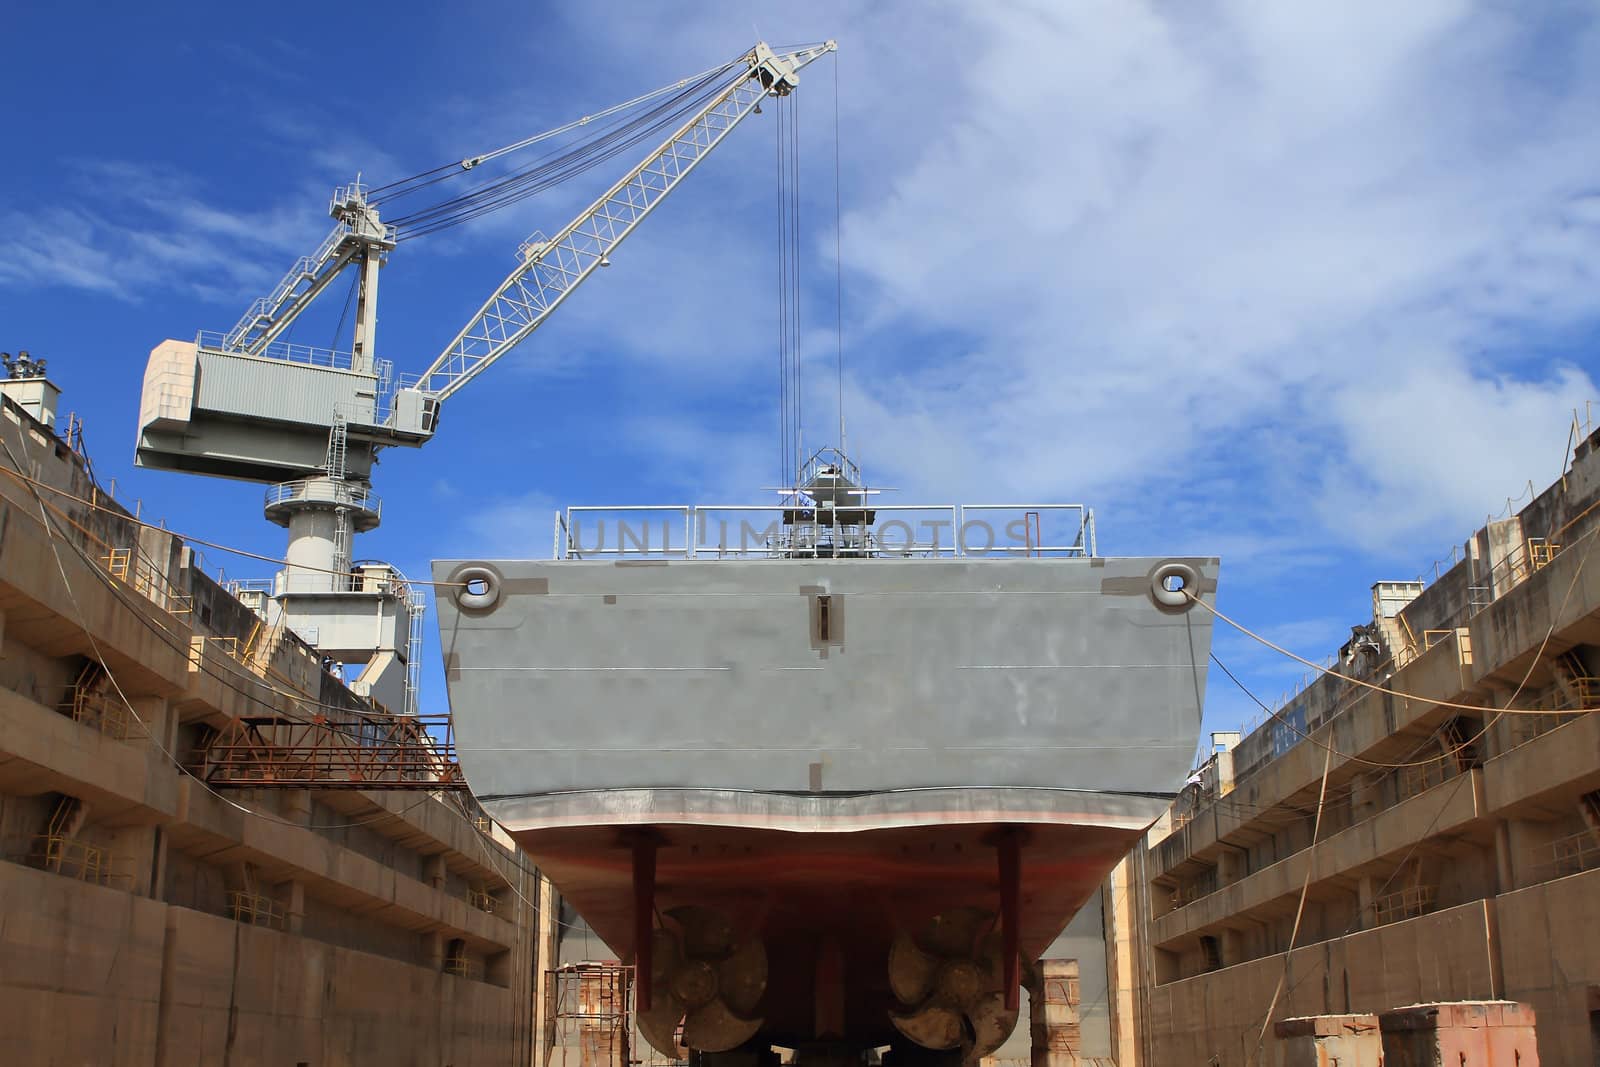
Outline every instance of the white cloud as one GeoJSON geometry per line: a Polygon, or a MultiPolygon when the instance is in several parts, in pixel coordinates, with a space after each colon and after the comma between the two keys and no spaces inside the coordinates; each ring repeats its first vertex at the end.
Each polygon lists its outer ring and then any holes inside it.
{"type": "MultiPolygon", "coordinates": [[[[1582,355],[1539,361],[1520,350],[1533,337],[1577,329],[1600,309],[1593,255],[1600,222],[1590,174],[1591,134],[1600,118],[1600,31],[1581,6],[1550,8],[1544,25],[1459,0],[1293,7],[1240,0],[1207,8],[1105,1],[893,8],[824,7],[756,19],[769,40],[840,38],[846,202],[848,410],[852,448],[874,479],[914,495],[1087,499],[1116,521],[1111,551],[1161,550],[1161,540],[1262,548],[1243,556],[1264,577],[1327,545],[1431,543],[1458,536],[1485,508],[1545,468],[1566,407],[1594,393],[1582,355]],[[1373,411],[1404,421],[1400,404],[1418,412],[1405,431],[1413,456],[1394,455],[1373,432],[1373,411]],[[1493,430],[1494,450],[1451,447],[1452,409],[1493,430]]],[[[670,419],[683,407],[765,381],[767,293],[718,281],[773,269],[759,217],[716,212],[719,200],[656,226],[642,248],[650,287],[619,276],[591,314],[573,314],[607,358],[676,364],[691,372],[663,402],[670,419]]],[[[730,5],[692,18],[624,26],[571,11],[574,33],[604,35],[617,67],[656,76],[746,42],[748,14],[730,5]]],[[[821,290],[831,279],[826,133],[812,147],[808,211],[816,238],[806,278],[821,290]]],[[[808,343],[808,441],[831,439],[834,386],[826,336],[808,343]]],[[[832,72],[814,65],[796,97],[812,119],[829,110],[832,72]]],[[[705,171],[694,184],[746,196],[771,175],[705,171]]],[[[706,481],[754,428],[726,427],[730,448],[700,447],[706,481]]],[[[754,157],[729,144],[721,162],[748,169],[754,157]]],[[[831,311],[826,298],[810,293],[813,327],[831,311]]]]}
{"type": "Polygon", "coordinates": [[[1592,378],[1576,365],[1532,366],[1509,343],[1594,318],[1600,305],[1592,253],[1600,230],[1589,189],[1600,75],[1594,18],[1543,34],[1456,2],[1301,7],[1232,3],[1191,24],[1182,10],[1140,3],[964,7],[974,49],[952,72],[961,88],[919,124],[922,143],[907,160],[886,159],[883,187],[855,205],[845,224],[846,256],[874,297],[874,338],[933,323],[968,339],[943,357],[859,362],[854,436],[900,477],[1024,492],[1089,494],[1122,507],[1158,488],[1217,489],[1213,502],[1255,515],[1274,505],[1321,516],[1323,538],[1452,530],[1532,475],[1554,477],[1566,406],[1593,393],[1592,378]],[[1301,488],[1299,498],[1271,498],[1227,476],[1240,466],[1301,488]],[[1353,531],[1347,511],[1356,492],[1373,504],[1353,531]],[[1311,446],[1270,453],[1287,429],[1311,446]]]}
{"type": "Polygon", "coordinates": [[[0,245],[0,285],[57,285],[120,297],[126,297],[125,278],[107,269],[107,258],[96,243],[98,220],[87,214],[69,209],[51,209],[31,215],[14,212],[0,218],[0,228],[9,235],[0,245]]]}
{"type": "Polygon", "coordinates": [[[1568,427],[1559,417],[1572,398],[1591,395],[1592,383],[1581,371],[1566,366],[1536,380],[1473,376],[1461,363],[1448,363],[1401,368],[1381,382],[1350,383],[1335,391],[1329,398],[1330,413],[1344,434],[1344,461],[1323,479],[1319,503],[1326,524],[1373,548],[1425,526],[1438,514],[1468,519],[1473,526],[1499,510],[1506,496],[1525,497],[1530,479],[1536,492],[1558,478],[1565,468],[1568,427]]]}
{"type": "Polygon", "coordinates": [[[265,210],[229,210],[210,200],[193,179],[169,168],[120,161],[78,160],[67,164],[67,184],[74,192],[75,206],[8,212],[0,221],[0,285],[24,288],[61,285],[135,302],[152,290],[186,292],[207,301],[237,302],[265,288],[315,237],[314,220],[287,202],[265,210]]]}

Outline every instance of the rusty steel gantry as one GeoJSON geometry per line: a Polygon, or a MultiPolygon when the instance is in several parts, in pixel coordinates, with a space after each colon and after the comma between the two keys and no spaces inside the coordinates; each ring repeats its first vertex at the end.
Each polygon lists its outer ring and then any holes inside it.
{"type": "Polygon", "coordinates": [[[403,715],[379,712],[358,712],[331,717],[322,713],[305,719],[272,714],[241,717],[213,734],[197,748],[189,769],[202,781],[214,787],[276,787],[379,790],[452,790],[466,788],[456,756],[453,728],[449,715],[403,715]]]}

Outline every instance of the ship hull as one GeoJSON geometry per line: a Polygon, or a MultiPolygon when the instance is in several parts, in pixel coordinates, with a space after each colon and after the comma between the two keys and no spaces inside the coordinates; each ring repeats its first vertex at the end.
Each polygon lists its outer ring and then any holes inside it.
{"type": "Polygon", "coordinates": [[[650,843],[655,911],[690,903],[715,908],[765,945],[771,965],[762,1039],[790,1045],[814,1038],[822,999],[840,999],[838,984],[818,992],[819,952],[835,957],[843,989],[845,1039],[864,1046],[892,1042],[887,962],[890,940],[960,906],[1000,913],[1002,840],[1014,841],[1018,858],[1017,945],[1025,960],[1042,953],[1181,786],[1196,747],[1210,640],[1209,613],[1161,602],[1159,573],[1180,566],[1198,597],[1214,593],[1215,559],[949,560],[635,563],[458,561],[435,564],[438,582],[489,576],[490,596],[440,596],[441,634],[463,772],[480,801],[516,838],[620,960],[635,953],[639,842],[650,843]]]}
{"type": "Polygon", "coordinates": [[[897,1040],[888,1017],[894,1004],[885,964],[894,933],[921,931],[934,916],[965,906],[996,911],[999,887],[996,843],[1002,834],[1017,833],[1021,860],[1019,947],[1026,960],[1039,956],[1168,801],[1089,794],[1042,798],[1033,806],[1017,795],[943,796],[931,791],[916,804],[889,811],[869,802],[821,819],[747,794],[730,796],[720,815],[663,810],[643,796],[615,795],[590,811],[593,822],[546,825],[526,807],[508,799],[487,805],[591,926],[624,957],[630,949],[633,899],[631,855],[638,828],[649,827],[655,853],[655,905],[663,914],[682,904],[709,905],[763,940],[771,963],[768,994],[763,1003],[767,1040],[792,1047],[813,1039],[817,1008],[814,982],[820,947],[831,939],[840,953],[845,1032],[857,1045],[880,1046],[897,1040]]]}

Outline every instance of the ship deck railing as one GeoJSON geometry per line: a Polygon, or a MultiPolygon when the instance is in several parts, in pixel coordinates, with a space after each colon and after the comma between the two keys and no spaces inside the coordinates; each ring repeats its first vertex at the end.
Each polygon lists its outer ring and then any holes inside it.
{"type": "Polygon", "coordinates": [[[555,514],[553,556],[556,560],[639,559],[730,560],[815,558],[1089,558],[1097,555],[1093,510],[1081,504],[867,504],[840,512],[872,515],[873,522],[829,522],[822,518],[793,520],[798,512],[827,517],[829,510],[804,501],[773,505],[575,505],[555,514]]]}

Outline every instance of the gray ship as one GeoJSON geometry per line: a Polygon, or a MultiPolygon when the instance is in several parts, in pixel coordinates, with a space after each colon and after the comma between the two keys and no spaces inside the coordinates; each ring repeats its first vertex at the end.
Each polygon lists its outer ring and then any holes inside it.
{"type": "Polygon", "coordinates": [[[1216,558],[1108,558],[1097,555],[1092,512],[1076,505],[878,505],[847,458],[830,450],[811,458],[796,489],[777,507],[570,508],[557,518],[554,560],[436,561],[439,624],[462,768],[476,794],[620,958],[634,961],[638,1028],[662,1054],[679,1057],[782,1047],[856,1051],[888,1046],[894,1063],[972,1062],[997,1048],[1014,1027],[1026,971],[1182,786],[1198,742],[1212,619],[1190,599],[1214,597],[1216,558]]]}

